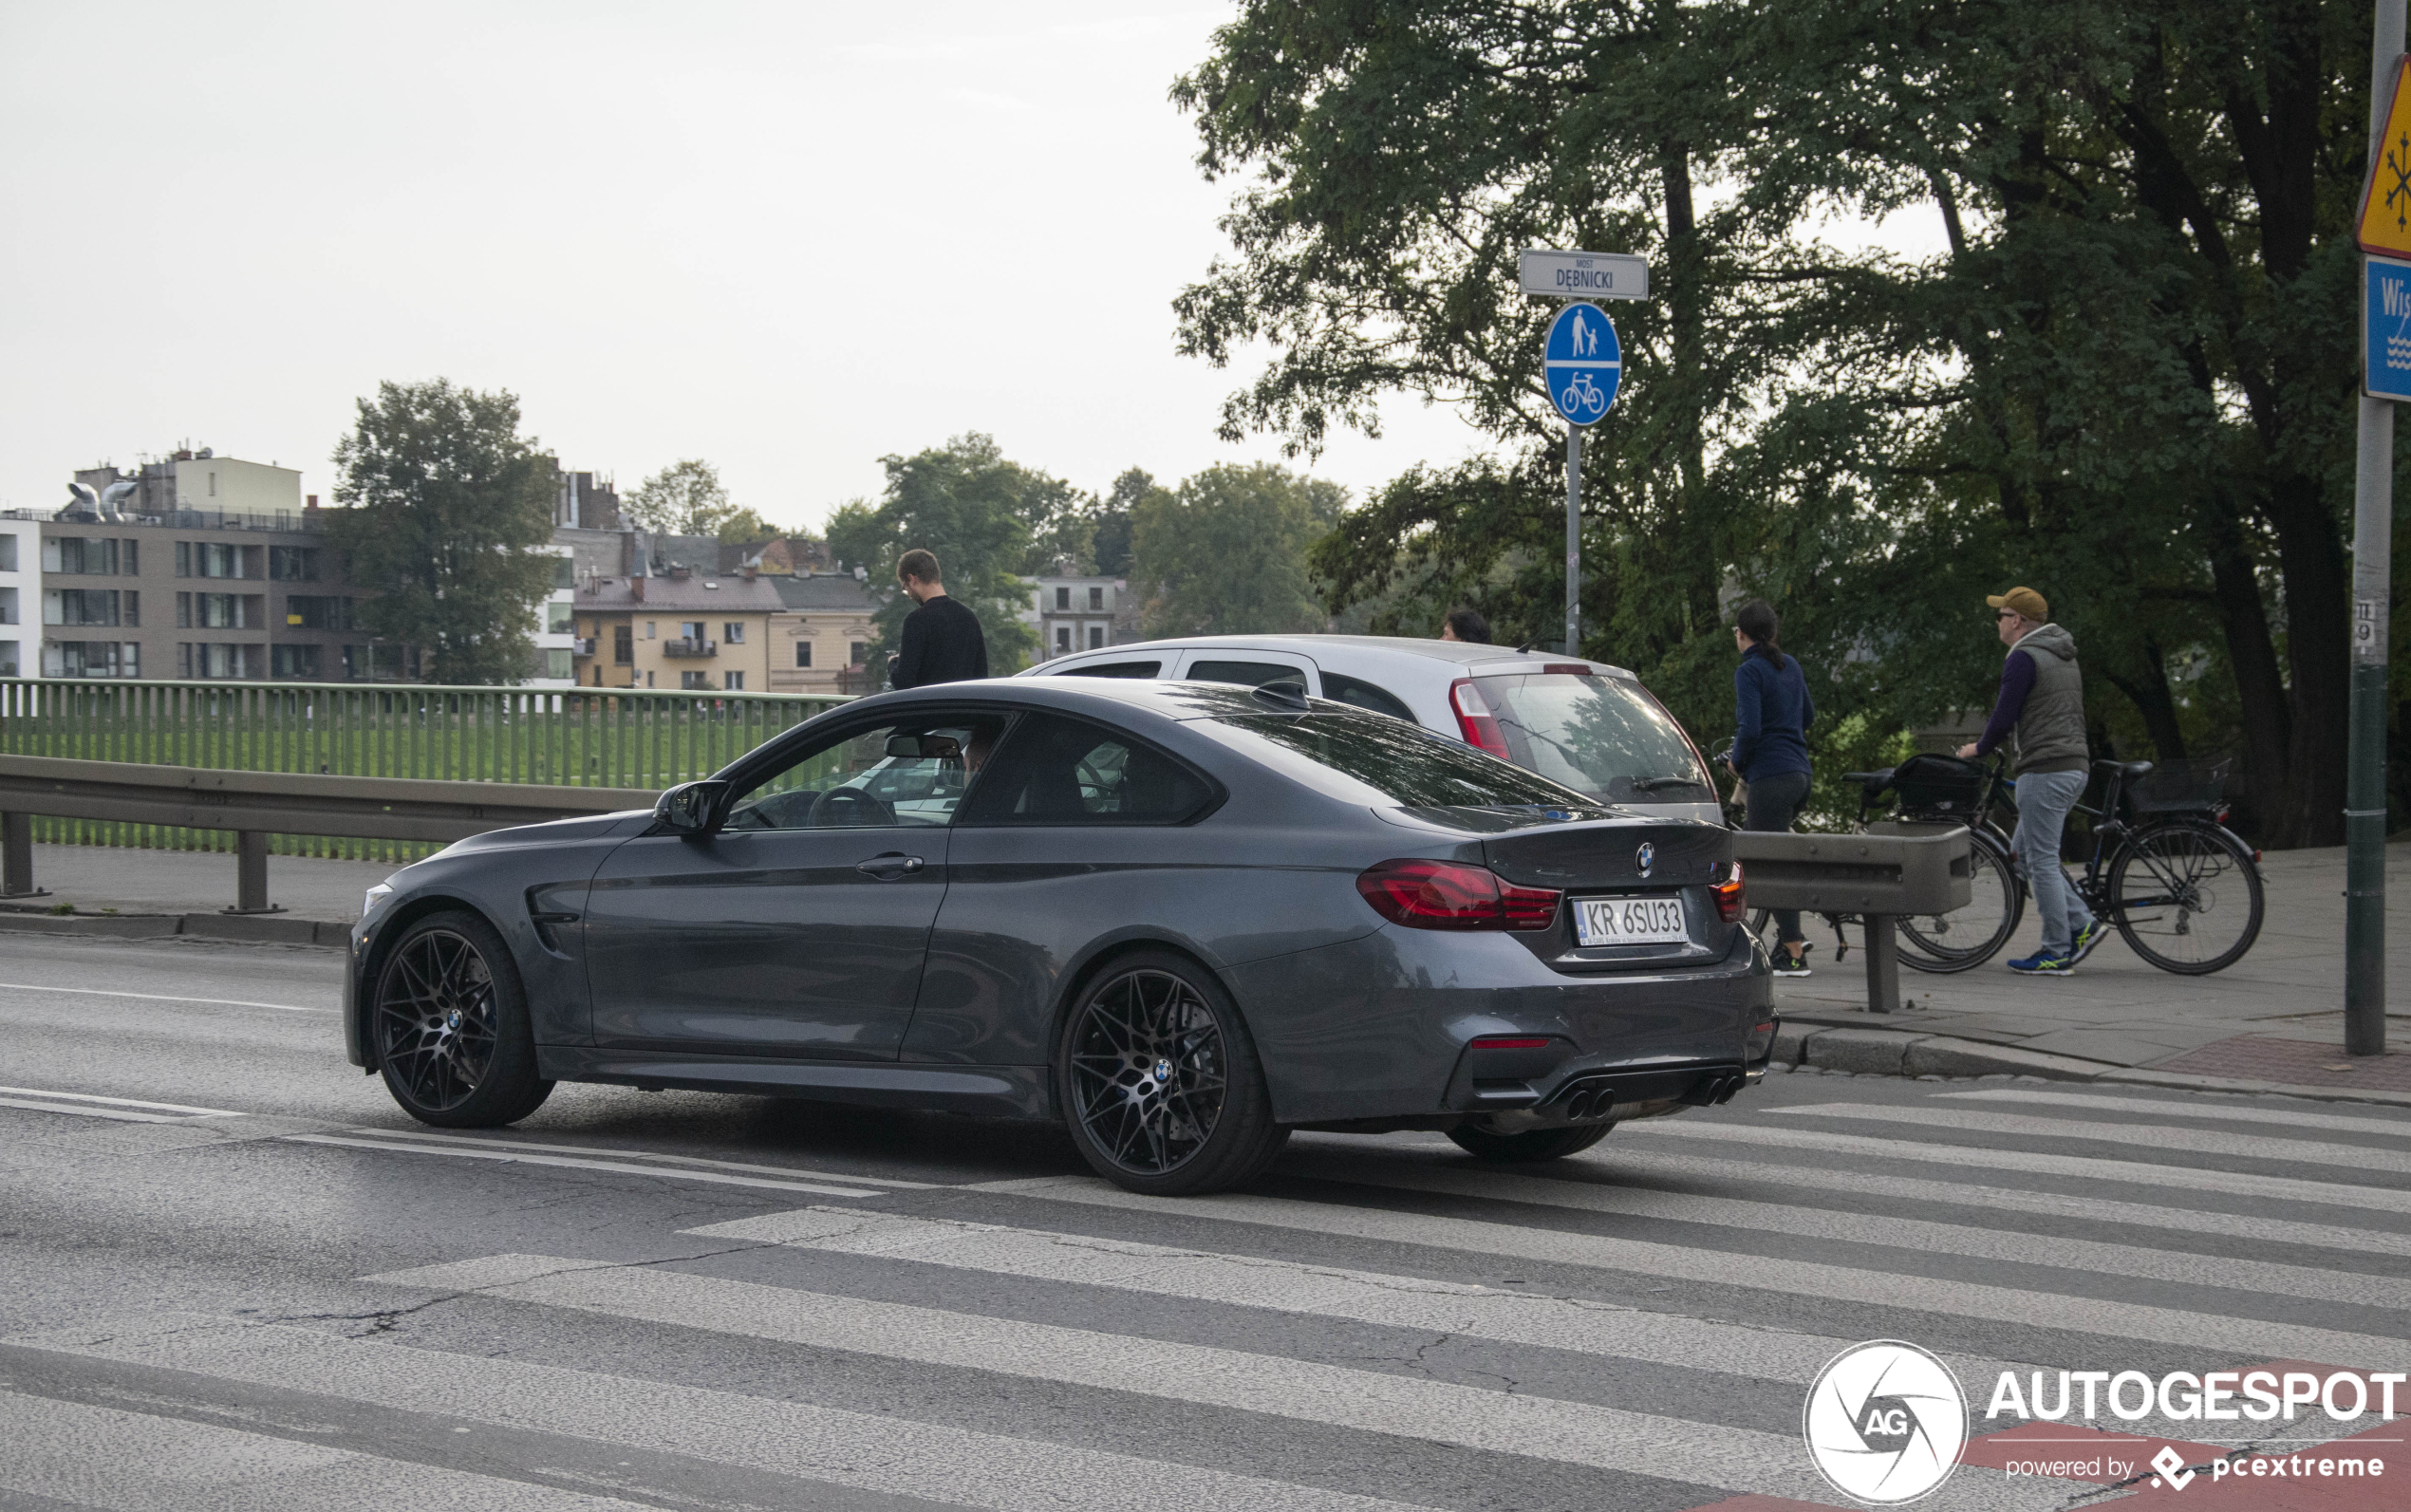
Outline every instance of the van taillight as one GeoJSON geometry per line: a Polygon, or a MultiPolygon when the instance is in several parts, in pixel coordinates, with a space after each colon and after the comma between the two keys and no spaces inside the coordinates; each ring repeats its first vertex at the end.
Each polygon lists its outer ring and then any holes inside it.
{"type": "Polygon", "coordinates": [[[1374,910],[1394,923],[1411,927],[1445,930],[1540,930],[1553,924],[1561,894],[1558,890],[1523,887],[1506,883],[1486,868],[1464,864],[1428,860],[1391,860],[1369,868],[1357,878],[1357,889],[1374,910]]]}
{"type": "Polygon", "coordinates": [[[1745,879],[1742,863],[1736,861],[1731,863],[1729,872],[1725,880],[1714,885],[1712,888],[1720,920],[1729,924],[1741,922],[1746,910],[1745,879]]]}
{"type": "Polygon", "coordinates": [[[1466,742],[1503,760],[1513,760],[1496,715],[1472,679],[1459,679],[1450,685],[1450,703],[1459,723],[1461,736],[1466,742]]]}

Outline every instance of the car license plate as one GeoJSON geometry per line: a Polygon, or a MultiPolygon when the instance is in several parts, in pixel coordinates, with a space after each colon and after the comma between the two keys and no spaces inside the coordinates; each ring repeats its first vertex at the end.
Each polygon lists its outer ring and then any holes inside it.
{"type": "Polygon", "coordinates": [[[1579,943],[1584,946],[1690,943],[1682,903],[1678,896],[1612,897],[1577,899],[1575,914],[1579,943]]]}

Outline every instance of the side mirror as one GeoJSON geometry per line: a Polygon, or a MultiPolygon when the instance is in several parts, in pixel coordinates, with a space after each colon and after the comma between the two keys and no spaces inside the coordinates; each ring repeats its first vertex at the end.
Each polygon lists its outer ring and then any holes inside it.
{"type": "Polygon", "coordinates": [[[657,823],[670,832],[691,836],[708,835],[713,830],[719,808],[727,788],[725,781],[699,780],[677,785],[663,792],[656,802],[655,816],[657,823]]]}

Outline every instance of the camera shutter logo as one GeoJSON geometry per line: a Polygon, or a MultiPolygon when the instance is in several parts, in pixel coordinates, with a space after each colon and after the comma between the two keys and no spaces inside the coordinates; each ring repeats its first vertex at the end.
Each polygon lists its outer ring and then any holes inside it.
{"type": "Polygon", "coordinates": [[[1869,1505],[1890,1505],[1916,1501],[1940,1486],[1955,1467],[1968,1432],[1966,1398],[1953,1372],[1933,1353],[1903,1341],[1880,1340],[1856,1345],[1828,1362],[1811,1386],[1804,1411],[1804,1436],[1813,1463],[1837,1491],[1869,1505]]]}

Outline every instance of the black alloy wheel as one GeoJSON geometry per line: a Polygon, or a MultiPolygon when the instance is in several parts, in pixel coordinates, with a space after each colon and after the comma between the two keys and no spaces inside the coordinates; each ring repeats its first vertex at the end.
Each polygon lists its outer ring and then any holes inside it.
{"type": "Polygon", "coordinates": [[[1172,1196],[1217,1190],[1252,1179],[1279,1152],[1288,1131],[1271,1121],[1269,1096],[1247,1030],[1225,994],[1207,973],[1179,956],[1151,953],[1118,961],[1080,995],[1066,1025],[1058,1061],[1067,1125],[1084,1156],[1098,1172],[1131,1190],[1172,1196]]]}
{"type": "Polygon", "coordinates": [[[387,1089],[405,1111],[422,1122],[446,1127],[495,1127],[524,1118],[544,1102],[553,1084],[538,1077],[524,996],[501,938],[483,919],[466,913],[441,913],[413,922],[391,949],[378,976],[372,1020],[373,1040],[387,1089]]]}
{"type": "Polygon", "coordinates": [[[1499,1134],[1465,1125],[1449,1130],[1447,1137],[1469,1153],[1485,1161],[1505,1164],[1527,1164],[1564,1158],[1595,1146],[1614,1128],[1612,1122],[1555,1129],[1533,1129],[1511,1134],[1499,1134]]]}

